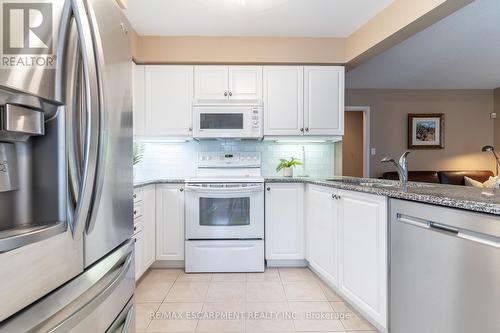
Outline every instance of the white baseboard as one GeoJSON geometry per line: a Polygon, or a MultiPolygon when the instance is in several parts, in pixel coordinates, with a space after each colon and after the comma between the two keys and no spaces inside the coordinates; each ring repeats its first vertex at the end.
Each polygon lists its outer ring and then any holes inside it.
{"type": "Polygon", "coordinates": [[[161,260],[159,261],[155,261],[151,266],[151,268],[184,268],[185,266],[184,260],[161,260]]]}
{"type": "Polygon", "coordinates": [[[266,260],[266,266],[269,267],[307,267],[308,265],[307,261],[304,259],[287,259],[283,260],[266,260]]]}

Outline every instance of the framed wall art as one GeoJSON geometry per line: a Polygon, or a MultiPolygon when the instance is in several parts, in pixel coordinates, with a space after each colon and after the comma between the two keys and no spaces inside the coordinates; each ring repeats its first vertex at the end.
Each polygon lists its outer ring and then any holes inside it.
{"type": "Polygon", "coordinates": [[[444,149],[444,114],[408,114],[408,149],[444,149]]]}

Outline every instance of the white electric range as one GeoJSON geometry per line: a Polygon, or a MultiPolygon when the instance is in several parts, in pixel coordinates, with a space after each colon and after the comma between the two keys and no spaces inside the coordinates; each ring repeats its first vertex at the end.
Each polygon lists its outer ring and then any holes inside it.
{"type": "Polygon", "coordinates": [[[264,179],[261,174],[261,157],[259,152],[205,152],[198,154],[196,177],[186,181],[186,233],[185,272],[264,272],[264,179]]]}

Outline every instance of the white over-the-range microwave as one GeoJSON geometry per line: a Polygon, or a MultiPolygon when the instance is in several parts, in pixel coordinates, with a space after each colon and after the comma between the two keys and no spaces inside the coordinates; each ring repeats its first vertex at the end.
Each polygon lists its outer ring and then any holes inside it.
{"type": "Polygon", "coordinates": [[[254,139],[259,139],[263,137],[263,109],[262,105],[230,105],[226,104],[216,105],[193,105],[193,138],[231,138],[254,139]]]}

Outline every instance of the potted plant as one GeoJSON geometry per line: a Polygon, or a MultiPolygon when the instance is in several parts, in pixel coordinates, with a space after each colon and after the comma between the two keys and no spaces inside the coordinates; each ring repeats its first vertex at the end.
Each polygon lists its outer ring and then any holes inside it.
{"type": "Polygon", "coordinates": [[[286,177],[292,177],[293,175],[293,167],[297,166],[298,165],[302,165],[302,161],[301,163],[300,160],[293,157],[291,157],[290,160],[284,159],[280,159],[280,163],[278,165],[276,169],[277,172],[283,170],[283,176],[286,177]]]}
{"type": "Polygon", "coordinates": [[[134,142],[133,145],[133,157],[132,155],[133,161],[133,174],[134,180],[136,175],[136,170],[135,166],[141,161],[144,155],[144,145],[141,143],[134,142]]]}

